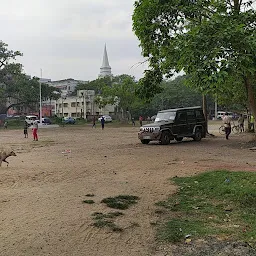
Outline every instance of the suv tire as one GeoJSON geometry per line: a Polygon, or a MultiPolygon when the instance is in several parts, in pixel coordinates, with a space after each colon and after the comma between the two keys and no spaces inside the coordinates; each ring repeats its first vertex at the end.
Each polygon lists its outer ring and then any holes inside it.
{"type": "Polygon", "coordinates": [[[176,137],[175,140],[179,142],[183,140],[183,137],[176,137]]]}
{"type": "Polygon", "coordinates": [[[167,131],[166,131],[162,132],[162,133],[160,141],[162,145],[168,145],[170,143],[171,137],[169,132],[167,131]]]}
{"type": "Polygon", "coordinates": [[[147,140],[143,139],[145,140],[141,140],[141,143],[143,144],[147,144],[151,141],[149,140],[147,140]]]}
{"type": "Polygon", "coordinates": [[[195,134],[193,138],[195,141],[201,141],[202,137],[202,133],[201,129],[197,128],[196,129],[195,134]]]}

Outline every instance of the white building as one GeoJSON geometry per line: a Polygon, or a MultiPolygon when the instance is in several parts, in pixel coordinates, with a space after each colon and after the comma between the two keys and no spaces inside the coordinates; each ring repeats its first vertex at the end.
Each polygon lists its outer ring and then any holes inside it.
{"type": "Polygon", "coordinates": [[[105,107],[101,108],[95,103],[95,91],[93,90],[78,90],[76,96],[72,96],[62,97],[56,101],[55,106],[56,104],[56,108],[55,113],[58,117],[66,117],[81,118],[90,119],[93,115],[97,116],[106,115],[113,115],[115,110],[115,106],[113,105],[106,105],[105,107]]]}
{"type": "Polygon", "coordinates": [[[80,83],[88,83],[88,81],[75,80],[71,78],[67,78],[69,79],[66,79],[54,81],[47,82],[48,85],[52,86],[61,90],[61,93],[63,97],[70,95],[71,93],[75,91],[76,86],[80,83]]]}

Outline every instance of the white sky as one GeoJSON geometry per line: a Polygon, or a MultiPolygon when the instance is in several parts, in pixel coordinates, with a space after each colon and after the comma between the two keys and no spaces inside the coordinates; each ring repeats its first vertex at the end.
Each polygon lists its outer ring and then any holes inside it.
{"type": "Polygon", "coordinates": [[[110,65],[114,75],[127,74],[134,75],[137,79],[143,76],[143,71],[147,65],[136,65],[136,63],[143,61],[138,41],[132,30],[132,22],[133,4],[136,0],[16,0],[2,0],[0,10],[0,22],[1,40],[9,45],[9,49],[21,51],[24,55],[17,60],[24,65],[24,69],[27,74],[40,77],[40,69],[43,69],[43,77],[55,80],[68,78],[72,78],[82,80],[93,80],[97,78],[99,73],[102,62],[104,46],[106,42],[110,65]]]}

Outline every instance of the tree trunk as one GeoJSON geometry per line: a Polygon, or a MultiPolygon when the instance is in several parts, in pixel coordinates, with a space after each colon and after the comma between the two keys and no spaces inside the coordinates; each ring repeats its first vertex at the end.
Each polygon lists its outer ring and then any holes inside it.
{"type": "Polygon", "coordinates": [[[206,133],[208,134],[209,133],[208,130],[208,121],[207,106],[207,102],[206,97],[203,93],[202,103],[203,107],[203,112],[205,117],[206,123],[206,133]]]}
{"type": "MultiPolygon", "coordinates": [[[[245,82],[245,86],[246,88],[248,101],[250,109],[255,119],[256,115],[256,103],[255,94],[252,81],[253,81],[248,75],[247,78],[246,76],[244,80],[245,82]]],[[[249,120],[248,121],[249,123],[249,120]]]]}

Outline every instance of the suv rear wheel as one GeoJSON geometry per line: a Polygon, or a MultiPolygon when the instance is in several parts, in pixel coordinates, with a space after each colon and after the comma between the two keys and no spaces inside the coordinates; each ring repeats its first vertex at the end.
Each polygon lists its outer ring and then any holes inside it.
{"type": "Polygon", "coordinates": [[[201,141],[202,137],[202,133],[201,129],[197,128],[196,129],[195,134],[193,138],[195,141],[201,141]]]}
{"type": "Polygon", "coordinates": [[[161,137],[160,141],[162,145],[168,145],[170,143],[171,137],[169,132],[168,131],[164,131],[161,136],[161,137]]]}
{"type": "Polygon", "coordinates": [[[147,144],[151,141],[149,140],[143,139],[145,140],[141,140],[142,144],[147,144]]]}

